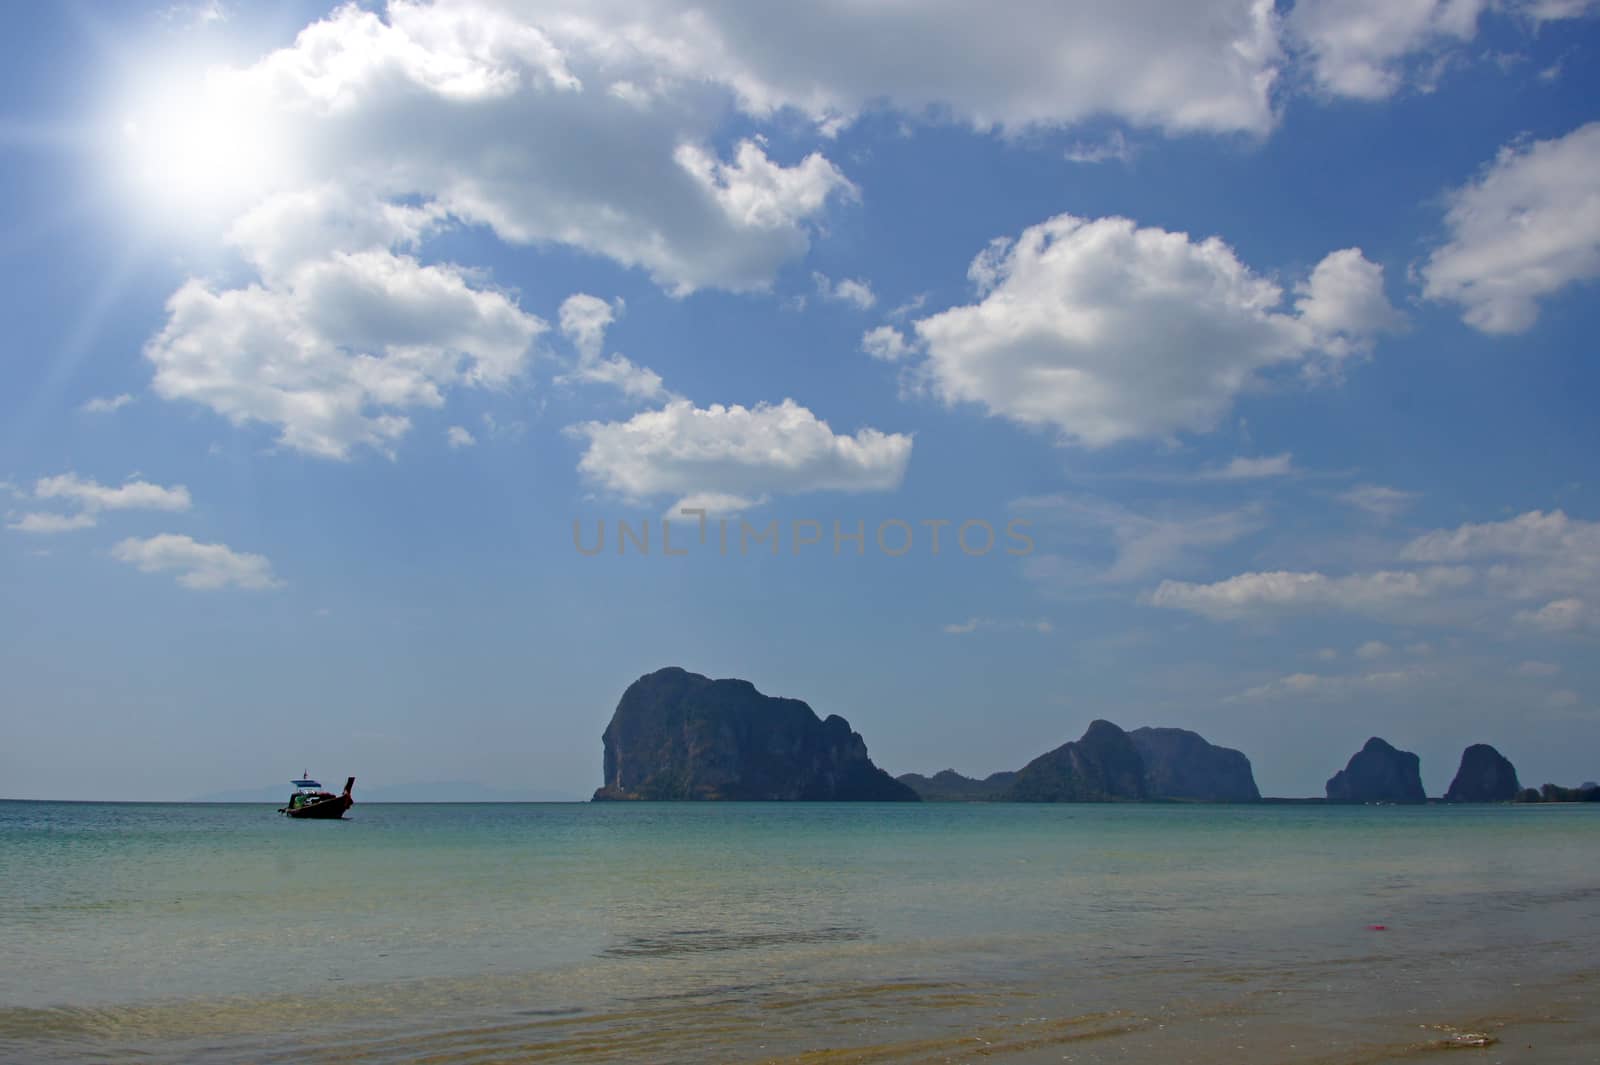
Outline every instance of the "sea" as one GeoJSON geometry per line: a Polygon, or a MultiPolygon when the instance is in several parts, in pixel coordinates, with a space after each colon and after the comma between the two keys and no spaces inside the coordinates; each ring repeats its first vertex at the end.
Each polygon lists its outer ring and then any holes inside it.
{"type": "Polygon", "coordinates": [[[1600,806],[1041,805],[981,804],[370,804],[358,802],[344,821],[288,821],[269,805],[0,802],[0,1059],[9,1062],[472,1062],[953,1062],[1366,1063],[1425,1060],[1558,1063],[1600,1061],[1600,806]]]}

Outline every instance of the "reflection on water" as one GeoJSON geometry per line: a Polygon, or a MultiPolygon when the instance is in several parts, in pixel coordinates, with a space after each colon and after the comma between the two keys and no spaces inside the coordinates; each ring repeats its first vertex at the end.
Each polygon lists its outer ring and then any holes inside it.
{"type": "MultiPolygon", "coordinates": [[[[1560,1019],[1569,1042],[1594,1022],[1589,968],[1600,939],[1600,884],[1592,873],[1600,822],[1592,810],[1258,807],[754,806],[358,806],[349,824],[290,823],[265,808],[0,803],[0,1059],[43,1062],[144,1056],[156,1060],[523,1061],[942,1060],[1383,1061],[1560,1019]]],[[[1507,1038],[1494,1050],[1507,1062],[1528,1051],[1507,1038]]],[[[1547,1042],[1530,1061],[1567,1061],[1547,1042]]]]}

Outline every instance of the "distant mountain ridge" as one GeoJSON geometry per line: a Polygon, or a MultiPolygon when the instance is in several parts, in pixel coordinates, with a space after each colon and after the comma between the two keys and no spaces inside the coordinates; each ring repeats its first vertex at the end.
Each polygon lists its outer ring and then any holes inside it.
{"type": "Polygon", "coordinates": [[[1098,802],[1156,800],[1218,802],[1251,802],[1261,799],[1248,758],[1237,750],[1213,745],[1192,730],[1143,727],[1128,733],[1109,721],[1096,720],[1080,738],[1038,756],[1017,772],[1000,772],[978,781],[947,769],[931,777],[908,773],[898,778],[928,801],[1098,802]]]}

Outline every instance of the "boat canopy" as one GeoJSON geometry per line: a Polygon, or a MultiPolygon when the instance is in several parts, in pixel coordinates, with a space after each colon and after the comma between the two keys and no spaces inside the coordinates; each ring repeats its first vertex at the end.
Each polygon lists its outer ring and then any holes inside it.
{"type": "Polygon", "coordinates": [[[299,779],[291,782],[297,788],[303,789],[318,788],[323,787],[318,781],[310,779],[299,779]]]}

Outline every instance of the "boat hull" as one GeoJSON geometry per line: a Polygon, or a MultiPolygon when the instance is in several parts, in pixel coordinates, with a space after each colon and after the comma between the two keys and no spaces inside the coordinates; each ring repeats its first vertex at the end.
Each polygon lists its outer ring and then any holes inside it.
{"type": "Polygon", "coordinates": [[[353,776],[347,779],[342,796],[326,792],[311,793],[308,788],[321,786],[308,778],[295,781],[296,785],[307,789],[293,794],[288,804],[278,811],[290,817],[301,819],[340,819],[353,804],[351,794],[355,780],[353,776]]]}
{"type": "Polygon", "coordinates": [[[343,795],[304,805],[297,808],[287,808],[283,810],[286,816],[299,819],[340,819],[353,804],[353,800],[347,795],[343,795]]]}

